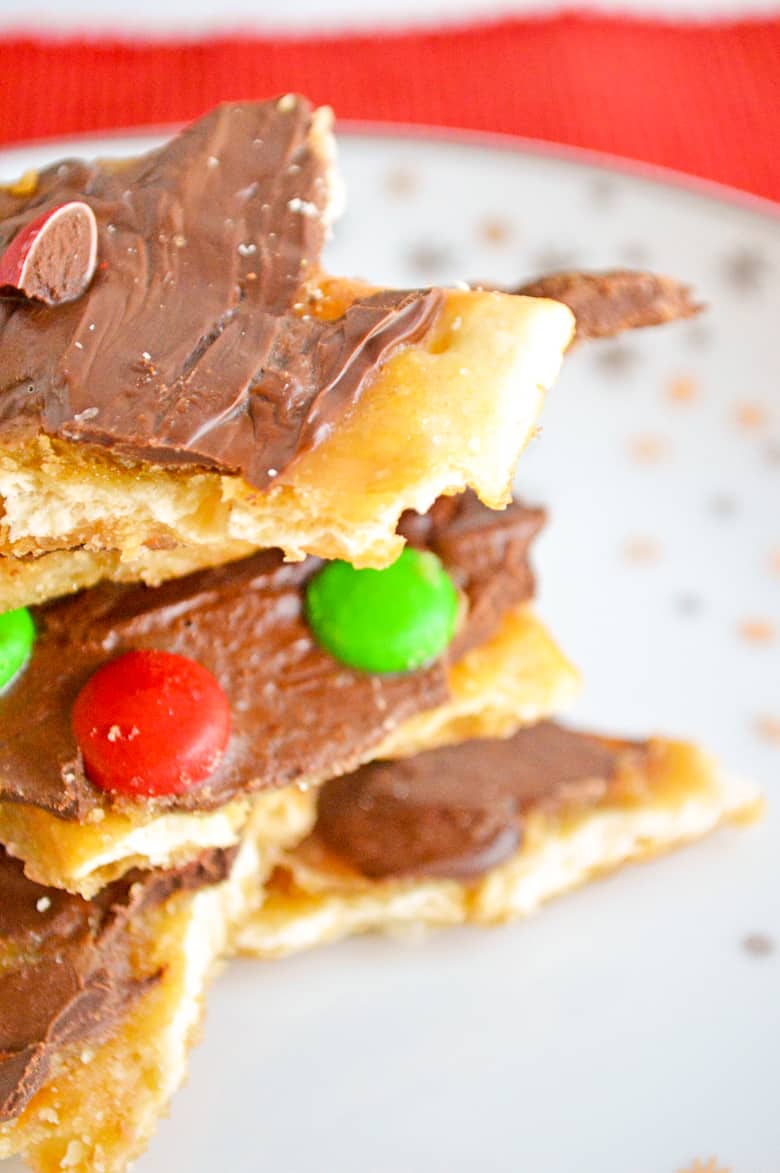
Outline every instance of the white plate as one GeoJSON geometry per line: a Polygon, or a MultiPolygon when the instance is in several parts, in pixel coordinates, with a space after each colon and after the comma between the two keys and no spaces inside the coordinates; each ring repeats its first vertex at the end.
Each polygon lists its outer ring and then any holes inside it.
{"type": "MultiPolygon", "coordinates": [[[[138,1172],[333,1173],[669,1173],[699,1167],[736,1173],[776,1173],[780,1166],[780,804],[773,804],[758,829],[730,831],[670,858],[630,870],[551,906],[533,921],[494,931],[450,931],[413,944],[366,938],[279,964],[236,963],[212,991],[205,1041],[193,1054],[191,1076],[138,1172]]],[[[545,411],[543,435],[521,463],[521,491],[551,507],[552,522],[538,549],[542,612],[584,673],[586,689],[573,717],[606,730],[691,735],[713,748],[733,767],[758,779],[773,800],[780,768],[780,402],[777,351],[780,328],[780,223],[770,206],[610,168],[604,161],[515,148],[507,142],[357,134],[341,143],[351,202],[329,254],[330,269],[406,285],[468,277],[508,283],[553,267],[642,265],[690,279],[712,308],[703,319],[584,348],[571,357],[545,411]]],[[[4,153],[0,170],[7,177],[63,151],[61,145],[4,153]]],[[[121,152],[138,147],[139,139],[79,142],[79,151],[121,152]]]]}

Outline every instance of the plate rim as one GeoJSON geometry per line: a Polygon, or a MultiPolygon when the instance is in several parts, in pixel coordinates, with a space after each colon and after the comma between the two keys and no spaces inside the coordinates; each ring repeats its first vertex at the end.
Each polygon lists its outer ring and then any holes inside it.
{"type": "MultiPolygon", "coordinates": [[[[337,143],[339,137],[410,141],[426,141],[501,151],[590,167],[619,177],[642,181],[752,213],[780,224],[780,202],[733,186],[673,168],[596,149],[504,132],[403,122],[345,118],[336,120],[335,128],[337,143]]],[[[127,139],[171,135],[187,124],[181,120],[161,123],[97,129],[0,145],[0,158],[30,150],[38,150],[98,140],[127,139]]]]}

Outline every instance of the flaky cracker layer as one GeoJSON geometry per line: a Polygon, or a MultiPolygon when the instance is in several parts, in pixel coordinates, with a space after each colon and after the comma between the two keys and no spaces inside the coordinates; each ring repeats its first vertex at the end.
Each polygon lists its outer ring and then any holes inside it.
{"type": "Polygon", "coordinates": [[[359,933],[462,924],[497,924],[534,913],[544,902],[628,863],[651,857],[701,837],[725,822],[751,820],[760,810],[760,795],[753,785],[724,773],[709,756],[685,742],[654,741],[648,768],[626,792],[579,812],[558,818],[534,811],[524,823],[524,845],[515,856],[472,884],[437,879],[372,881],[361,877],[311,839],[284,857],[262,904],[241,930],[236,944],[240,952],[263,958],[276,958],[359,933]]]}
{"type": "Polygon", "coordinates": [[[103,580],[125,583],[143,582],[152,588],[168,580],[250,555],[254,548],[246,542],[218,542],[199,546],[157,550],[142,549],[137,558],[124,558],[118,551],[57,550],[35,557],[0,557],[0,613],[24,606],[32,606],[94,586],[103,580]]]}
{"type": "MultiPolygon", "coordinates": [[[[318,446],[301,455],[265,490],[258,490],[239,477],[185,467],[171,468],[123,461],[108,451],[41,436],[0,449],[0,554],[15,557],[67,549],[91,552],[118,551],[121,566],[131,560],[142,578],[147,575],[143,561],[152,550],[151,578],[164,573],[154,552],[178,547],[191,550],[195,565],[203,565],[203,558],[235,557],[235,549],[281,547],[292,560],[309,554],[345,558],[357,565],[387,566],[403,546],[395,527],[404,509],[427,510],[438,496],[473,488],[486,504],[497,509],[508,503],[516,459],[532,434],[545,391],[555,379],[575,324],[570,310],[559,302],[491,292],[450,290],[433,327],[421,342],[398,351],[381,367],[354,407],[318,446]]],[[[64,571],[61,562],[16,575],[16,604],[46,597],[65,582],[87,584],[96,572],[82,555],[79,565],[64,571]]],[[[336,316],[366,287],[325,277],[309,288],[307,310],[323,317],[336,316]]],[[[5,598],[11,599],[13,567],[6,566],[5,598]]],[[[174,573],[186,569],[179,555],[174,573]]]]}
{"type": "MultiPolygon", "coordinates": [[[[21,804],[0,803],[0,839],[10,854],[25,861],[25,872],[38,882],[88,896],[132,867],[174,867],[206,847],[225,847],[237,841],[253,805],[260,800],[294,805],[300,792],[288,787],[268,794],[239,799],[215,811],[200,813],[156,813],[141,805],[130,813],[117,813],[108,806],[96,808],[99,820],[84,824],[66,822],[45,811],[21,804]]],[[[523,724],[530,724],[560,711],[575,697],[578,675],[527,605],[508,612],[497,635],[467,655],[450,670],[451,702],[406,721],[364,759],[400,756],[471,737],[505,736],[523,724]]],[[[310,778],[303,785],[314,785],[327,779],[310,778]]]]}
{"type": "Polygon", "coordinates": [[[359,932],[464,923],[493,924],[531,913],[545,900],[631,860],[650,856],[696,838],[724,822],[754,818],[760,803],[754,787],[724,774],[709,757],[688,744],[654,741],[648,766],[607,801],[578,814],[555,818],[534,814],[527,820],[524,847],[516,856],[471,886],[449,881],[366,881],[316,847],[309,835],[316,813],[316,793],[296,794],[296,817],[286,818],[287,805],[255,809],[230,880],[217,887],[175,897],[145,918],[137,951],[143,973],[160,965],[166,970],[161,984],[145,995],[110,1041],[94,1049],[74,1048],[63,1055],[51,1079],[16,1121],[0,1126],[0,1157],[22,1155],[38,1173],[121,1173],[145,1147],[170,1098],[185,1076],[187,1051],[198,1031],[204,990],[219,955],[229,950],[271,959],[359,932]]]}
{"type": "Polygon", "coordinates": [[[309,826],[309,817],[281,819],[258,807],[227,882],[194,893],[182,892],[140,919],[134,953],[139,977],[162,968],[162,981],[144,994],[110,1040],[98,1046],[73,1045],[58,1058],[51,1078],[16,1120],[0,1125],[0,1159],[19,1154],[39,1173],[121,1173],[144,1150],[170,1099],[185,1078],[188,1049],[197,1039],[206,988],[237,927],[259,900],[267,871],[283,846],[296,842],[309,826]]]}

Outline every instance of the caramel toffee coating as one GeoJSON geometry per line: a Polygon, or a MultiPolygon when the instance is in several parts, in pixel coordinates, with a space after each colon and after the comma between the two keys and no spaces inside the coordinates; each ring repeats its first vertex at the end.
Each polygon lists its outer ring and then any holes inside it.
{"type": "Polygon", "coordinates": [[[375,879],[397,876],[434,876],[465,880],[483,874],[512,856],[521,844],[524,815],[531,809],[555,810],[590,805],[602,799],[614,777],[620,755],[617,744],[566,730],[552,722],[543,722],[504,740],[471,741],[392,762],[370,763],[347,777],[328,781],[320,793],[315,834],[325,846],[365,876],[375,879]]]}
{"type": "Polygon", "coordinates": [[[0,847],[0,1121],[16,1117],[48,1078],[54,1056],[69,1044],[101,1041],[147,989],[159,980],[159,972],[138,976],[130,963],[134,918],[180,891],[192,891],[227,879],[236,850],[211,849],[181,868],[164,871],[133,872],[103,889],[92,901],[37,884],[25,877],[22,863],[9,857],[0,847]]]}
{"type": "Polygon", "coordinates": [[[602,273],[566,272],[548,275],[512,290],[515,294],[550,298],[564,303],[573,311],[576,321],[576,340],[609,338],[629,329],[646,327],[695,316],[702,308],[693,299],[689,288],[672,278],[639,271],[615,270],[602,273]]]}
{"type": "Polygon", "coordinates": [[[315,148],[310,104],[301,98],[220,106],[162,147],[132,160],[100,162],[67,161],[42,171],[33,196],[20,197],[0,188],[0,251],[33,219],[68,200],[82,200],[92,208],[98,223],[98,269],[86,293],[70,304],[51,307],[16,296],[0,301],[0,443],[39,433],[113,450],[118,456],[165,465],[196,465],[238,475],[262,489],[302,451],[321,440],[359,396],[366,380],[393,348],[421,339],[438,313],[442,296],[435,292],[384,292],[358,299],[340,318],[325,323],[301,312],[302,282],[316,273],[326,228],[324,216],[328,201],[327,158],[315,148]]]}
{"type": "Polygon", "coordinates": [[[84,821],[94,807],[110,801],[87,780],[71,727],[71,709],[80,689],[99,666],[130,649],[155,648],[193,658],[213,673],[231,703],[232,731],[226,752],[212,777],[187,793],[142,802],[143,809],[211,810],[247,791],[282,786],[301,779],[318,781],[352,768],[401,721],[448,701],[446,659],[493,635],[507,609],[532,596],[533,582],[526,560],[528,545],[543,522],[543,512],[516,505],[497,515],[467,496],[434,517],[416,520],[470,602],[462,629],[446,656],[424,669],[398,676],[370,676],[340,664],[315,642],[303,616],[305,584],[321,563],[314,559],[287,565],[277,552],[263,552],[230,565],[196,573],[155,588],[106,584],[33,610],[38,634],[28,666],[0,698],[0,799],[38,806],[69,820],[84,821]]]}

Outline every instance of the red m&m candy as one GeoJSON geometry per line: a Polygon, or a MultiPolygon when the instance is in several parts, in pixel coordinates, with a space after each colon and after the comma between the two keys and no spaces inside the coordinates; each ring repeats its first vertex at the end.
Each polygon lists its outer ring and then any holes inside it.
{"type": "Polygon", "coordinates": [[[153,650],[130,651],[99,669],[83,687],[73,706],[72,725],[89,779],[103,790],[129,795],[150,796],[180,794],[202,782],[215,770],[225,751],[230,733],[230,708],[226,695],[212,674],[197,662],[176,654],[153,650]]]}

